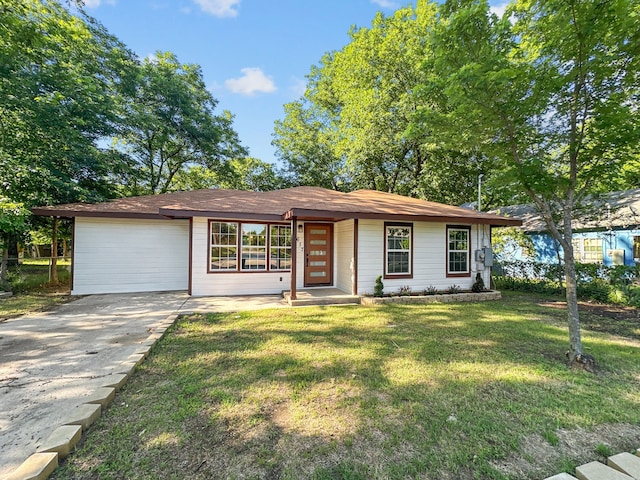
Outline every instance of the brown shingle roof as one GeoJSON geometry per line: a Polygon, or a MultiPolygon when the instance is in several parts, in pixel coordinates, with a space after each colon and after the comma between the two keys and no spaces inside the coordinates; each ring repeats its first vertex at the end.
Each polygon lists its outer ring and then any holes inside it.
{"type": "Polygon", "coordinates": [[[346,193],[315,187],[295,187],[288,189],[264,192],[229,190],[202,190],[170,193],[159,195],[124,198],[96,204],[70,204],[32,209],[34,214],[48,216],[81,217],[97,216],[127,218],[150,218],[203,216],[225,218],[277,220],[287,220],[292,218],[337,220],[348,218],[370,218],[394,220],[413,220],[476,223],[496,225],[520,225],[520,220],[492,214],[480,213],[457,207],[371,190],[362,190],[346,193]]]}

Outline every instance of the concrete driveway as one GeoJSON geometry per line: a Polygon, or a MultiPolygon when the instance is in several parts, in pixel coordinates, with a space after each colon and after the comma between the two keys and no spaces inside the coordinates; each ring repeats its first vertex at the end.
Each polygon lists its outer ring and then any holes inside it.
{"type": "Polygon", "coordinates": [[[287,305],[277,296],[223,298],[219,297],[191,298],[184,292],[96,295],[84,297],[61,306],[52,311],[13,319],[0,323],[0,479],[12,472],[34,453],[51,444],[51,437],[74,417],[82,417],[81,410],[94,402],[95,392],[121,381],[123,371],[156,341],[179,313],[233,311],[279,307],[287,305]]]}

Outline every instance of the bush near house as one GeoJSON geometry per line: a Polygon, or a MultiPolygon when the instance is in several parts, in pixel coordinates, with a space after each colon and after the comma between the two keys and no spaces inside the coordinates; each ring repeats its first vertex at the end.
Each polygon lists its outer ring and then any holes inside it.
{"type": "MultiPolygon", "coordinates": [[[[603,303],[609,303],[640,307],[640,286],[637,282],[640,277],[640,266],[607,266],[600,264],[588,263],[590,264],[576,264],[578,287],[578,298],[603,303]]],[[[496,289],[552,294],[562,294],[564,287],[562,283],[564,273],[562,265],[527,261],[502,262],[494,269],[497,274],[492,277],[496,289]]]]}

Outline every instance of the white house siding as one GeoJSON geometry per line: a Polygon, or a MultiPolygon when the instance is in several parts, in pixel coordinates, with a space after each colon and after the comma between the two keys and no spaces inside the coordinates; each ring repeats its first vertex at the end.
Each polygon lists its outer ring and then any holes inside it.
{"type": "MultiPolygon", "coordinates": [[[[470,277],[446,277],[446,254],[447,248],[446,223],[413,222],[413,278],[393,279],[383,279],[385,293],[396,292],[403,286],[409,286],[414,291],[421,291],[430,286],[444,291],[454,284],[464,289],[470,289],[475,280],[476,268],[480,268],[483,273],[485,284],[489,285],[489,271],[474,261],[474,250],[479,247],[478,242],[483,243],[483,227],[472,226],[471,233],[471,265],[472,273],[470,277]]],[[[384,273],[384,222],[375,220],[360,220],[358,232],[358,294],[372,294],[376,278],[384,273]]],[[[488,235],[485,230],[484,242],[488,242],[488,235]]]]}
{"type": "Polygon", "coordinates": [[[347,220],[339,222],[334,225],[335,245],[335,257],[336,259],[334,267],[335,277],[335,286],[340,289],[351,294],[353,278],[353,256],[354,246],[353,242],[354,236],[354,220],[347,220]]]}
{"type": "Polygon", "coordinates": [[[235,273],[207,273],[209,258],[208,218],[196,217],[193,220],[192,247],[192,279],[191,290],[193,296],[218,296],[264,294],[279,294],[284,290],[290,290],[290,272],[257,272],[235,273]]]}
{"type": "Polygon", "coordinates": [[[74,243],[73,288],[72,294],[77,295],[107,293],[184,290],[188,289],[188,254],[189,222],[185,220],[151,220],[77,217],[75,221],[74,243]]]}

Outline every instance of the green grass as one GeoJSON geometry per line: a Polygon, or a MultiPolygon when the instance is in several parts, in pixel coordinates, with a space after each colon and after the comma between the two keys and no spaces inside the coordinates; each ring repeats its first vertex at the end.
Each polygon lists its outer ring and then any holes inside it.
{"type": "Polygon", "coordinates": [[[68,261],[57,266],[60,283],[56,285],[49,285],[48,266],[48,259],[25,259],[24,264],[11,268],[9,275],[10,290],[15,294],[11,297],[0,299],[0,322],[9,318],[50,309],[54,306],[69,301],[69,291],[70,273],[68,267],[68,261]]]}
{"type": "MultiPolygon", "coordinates": [[[[402,479],[412,478],[471,479],[543,478],[570,468],[577,460],[558,451],[567,432],[640,424],[640,364],[637,360],[639,339],[583,329],[583,342],[600,363],[597,374],[568,368],[563,361],[568,342],[563,311],[542,305],[521,294],[508,294],[503,301],[486,303],[286,309],[245,313],[197,315],[182,318],[173,331],[164,338],[91,431],[82,445],[56,473],[53,478],[165,478],[402,479]],[[527,448],[537,441],[556,455],[543,457],[527,448]],[[531,464],[526,470],[511,468],[520,456],[531,464]]],[[[628,449],[634,446],[608,441],[612,449],[628,449]]],[[[594,456],[595,444],[582,453],[594,456]]]]}

